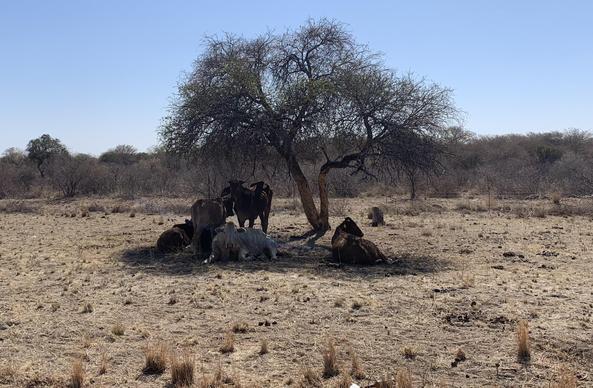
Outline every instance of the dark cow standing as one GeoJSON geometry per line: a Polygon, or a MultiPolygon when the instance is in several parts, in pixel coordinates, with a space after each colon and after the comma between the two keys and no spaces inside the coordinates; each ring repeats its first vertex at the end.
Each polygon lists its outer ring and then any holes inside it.
{"type": "Polygon", "coordinates": [[[251,187],[255,187],[253,191],[243,186],[244,181],[236,180],[230,180],[228,188],[223,189],[223,195],[228,192],[233,201],[235,213],[237,214],[238,222],[241,227],[244,227],[246,220],[249,220],[249,227],[252,228],[256,218],[260,218],[262,230],[267,234],[269,216],[271,207],[273,192],[269,186],[263,182],[258,182],[251,185],[251,187]]]}
{"type": "Polygon", "coordinates": [[[368,265],[387,260],[383,254],[373,242],[362,238],[364,234],[357,225],[350,217],[346,217],[344,221],[337,227],[331,241],[332,243],[332,253],[333,259],[342,263],[368,265]]]}
{"type": "Polygon", "coordinates": [[[194,229],[194,233],[192,243],[194,254],[198,256],[210,256],[212,240],[215,234],[215,229],[225,223],[226,217],[226,210],[223,198],[217,198],[215,199],[200,199],[195,202],[192,207],[192,220],[194,229]]]}

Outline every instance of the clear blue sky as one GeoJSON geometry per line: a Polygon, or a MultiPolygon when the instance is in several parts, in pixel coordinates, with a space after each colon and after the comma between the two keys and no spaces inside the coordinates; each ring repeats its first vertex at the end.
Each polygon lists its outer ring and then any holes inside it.
{"type": "Polygon", "coordinates": [[[199,55],[203,36],[230,32],[251,36],[269,29],[279,31],[299,25],[308,18],[328,17],[345,23],[358,40],[383,53],[388,66],[401,71],[411,71],[454,89],[457,105],[466,113],[465,128],[480,134],[558,130],[574,127],[593,131],[593,1],[502,1],[321,1],[174,1],[90,0],[83,1],[9,0],[0,2],[0,152],[11,146],[24,148],[28,140],[44,133],[60,138],[72,151],[97,154],[118,144],[131,144],[142,150],[157,144],[158,126],[183,71],[191,69],[192,61],[199,55]]]}

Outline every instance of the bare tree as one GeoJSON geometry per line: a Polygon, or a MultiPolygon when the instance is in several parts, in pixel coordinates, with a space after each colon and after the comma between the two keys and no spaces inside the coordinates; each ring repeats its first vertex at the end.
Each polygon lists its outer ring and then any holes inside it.
{"type": "Polygon", "coordinates": [[[48,175],[51,181],[62,193],[66,197],[73,197],[78,194],[82,186],[88,181],[93,179],[94,174],[92,173],[97,161],[92,157],[87,155],[81,154],[74,156],[64,154],[50,158],[47,169],[48,175]]]}
{"type": "Polygon", "coordinates": [[[399,76],[385,69],[378,56],[359,44],[340,24],[323,19],[319,21],[309,21],[299,29],[281,35],[267,34],[250,40],[233,36],[208,39],[205,51],[197,60],[193,70],[179,88],[179,93],[161,130],[161,136],[167,149],[187,154],[197,152],[236,159],[249,155],[253,157],[272,148],[283,159],[292,178],[296,184],[305,213],[314,230],[323,232],[329,228],[329,206],[326,176],[334,169],[349,169],[354,172],[368,173],[368,162],[386,155],[386,144],[401,133],[411,131],[427,135],[444,128],[456,114],[449,90],[409,76],[399,76]],[[301,166],[302,160],[324,158],[317,176],[319,211],[314,200],[313,191],[301,166]]]}

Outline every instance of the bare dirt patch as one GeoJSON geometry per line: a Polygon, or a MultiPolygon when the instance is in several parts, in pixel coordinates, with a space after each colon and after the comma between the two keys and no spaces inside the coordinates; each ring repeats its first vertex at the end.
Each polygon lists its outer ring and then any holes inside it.
{"type": "Polygon", "coordinates": [[[593,385],[592,313],[593,223],[588,215],[563,214],[540,217],[518,214],[506,209],[535,207],[533,202],[498,203],[498,209],[475,211],[457,207],[459,199],[412,202],[388,198],[341,199],[331,223],[335,226],[346,214],[357,220],[367,235],[395,262],[374,267],[343,267],[328,261],[331,233],[315,241],[291,238],[308,230],[306,220],[292,199],[276,201],[270,221],[270,234],[280,242],[280,259],[206,265],[194,259],[189,252],[170,255],[158,254],[153,247],[158,236],[168,225],[182,221],[192,199],[156,200],[93,199],[10,204],[0,215],[0,362],[0,386],[57,385],[69,381],[74,361],[83,360],[85,385],[162,387],[172,383],[169,363],[163,374],[143,375],[146,348],[156,343],[163,343],[175,354],[189,354],[195,362],[196,382],[211,378],[218,369],[222,380],[258,386],[279,386],[303,380],[303,370],[313,374],[326,386],[337,386],[351,370],[354,356],[360,373],[352,379],[362,386],[403,370],[409,371],[413,386],[449,384],[456,386],[540,386],[555,382],[568,370],[576,376],[579,386],[593,385]],[[522,320],[529,322],[530,362],[517,361],[517,324],[522,320]],[[341,374],[323,379],[323,354],[330,340],[335,347],[335,367],[341,374]],[[370,228],[366,216],[371,205],[385,208],[385,227],[370,228]],[[233,352],[221,353],[220,348],[229,332],[234,334],[233,352]],[[239,321],[247,330],[234,330],[239,321]],[[463,361],[458,358],[458,349],[463,349],[463,361]],[[115,325],[126,329],[115,334],[115,325]]]}

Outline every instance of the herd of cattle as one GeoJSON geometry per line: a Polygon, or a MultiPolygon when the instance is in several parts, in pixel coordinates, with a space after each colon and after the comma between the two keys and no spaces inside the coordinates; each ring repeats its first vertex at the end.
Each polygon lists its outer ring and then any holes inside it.
{"type": "MultiPolygon", "coordinates": [[[[157,242],[157,249],[162,252],[174,252],[183,250],[191,246],[195,255],[200,258],[206,258],[206,262],[233,260],[241,260],[263,256],[269,259],[275,259],[277,254],[277,243],[267,233],[273,193],[269,185],[263,182],[256,182],[245,188],[244,181],[231,180],[228,187],[224,188],[218,198],[196,200],[191,209],[192,219],[175,225],[161,234],[157,242]],[[238,229],[232,221],[226,222],[227,218],[236,214],[240,228],[238,229]],[[260,218],[261,230],[253,228],[256,218],[260,218]],[[248,219],[249,223],[248,228],[243,227],[248,219]]],[[[333,259],[341,263],[368,265],[388,261],[373,242],[363,238],[363,232],[349,216],[337,227],[331,240],[333,259]]],[[[374,208],[368,217],[373,219],[372,226],[378,226],[383,224],[382,212],[378,208],[374,208]]]]}

